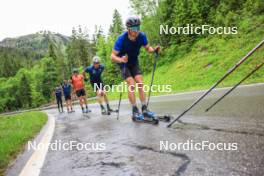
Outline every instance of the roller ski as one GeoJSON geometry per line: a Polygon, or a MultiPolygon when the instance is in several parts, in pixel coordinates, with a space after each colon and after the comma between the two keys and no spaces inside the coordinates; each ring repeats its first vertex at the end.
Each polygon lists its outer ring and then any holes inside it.
{"type": "Polygon", "coordinates": [[[82,108],[82,112],[84,116],[89,117],[88,113],[90,113],[92,111],[87,108],[86,109],[82,108]]]}
{"type": "Polygon", "coordinates": [[[168,115],[155,115],[153,112],[149,111],[146,105],[143,105],[142,108],[142,110],[144,117],[152,118],[157,119],[164,122],[170,122],[170,121],[172,118],[172,116],[168,115]]]}
{"type": "Polygon", "coordinates": [[[112,109],[108,109],[108,112],[113,113],[117,113],[118,111],[118,109],[114,110],[112,109]]]}
{"type": "Polygon", "coordinates": [[[155,119],[154,113],[153,113],[149,111],[144,111],[142,115],[138,110],[137,107],[134,107],[133,109],[132,120],[135,122],[144,123],[148,123],[156,125],[160,122],[159,121],[156,117],[155,119]]]}
{"type": "Polygon", "coordinates": [[[107,111],[110,113],[117,113],[118,111],[118,109],[114,110],[110,108],[109,104],[107,104],[107,111]]]}
{"type": "Polygon", "coordinates": [[[172,118],[173,119],[174,118],[170,115],[158,115],[157,118],[161,121],[166,122],[170,122],[172,118]]]}

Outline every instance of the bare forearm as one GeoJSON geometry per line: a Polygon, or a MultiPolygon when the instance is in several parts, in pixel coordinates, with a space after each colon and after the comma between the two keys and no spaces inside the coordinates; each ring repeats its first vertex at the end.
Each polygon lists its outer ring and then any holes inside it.
{"type": "Polygon", "coordinates": [[[118,55],[116,55],[112,53],[111,56],[112,61],[116,63],[122,63],[122,58],[117,56],[118,55]]]}
{"type": "Polygon", "coordinates": [[[155,49],[149,45],[145,47],[145,48],[148,53],[152,53],[155,52],[155,49]]]}

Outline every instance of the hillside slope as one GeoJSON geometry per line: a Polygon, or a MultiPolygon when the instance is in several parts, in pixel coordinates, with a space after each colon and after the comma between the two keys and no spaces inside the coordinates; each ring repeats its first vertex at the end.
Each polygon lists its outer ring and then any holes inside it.
{"type": "Polygon", "coordinates": [[[70,38],[61,34],[57,33],[53,33],[49,31],[41,31],[34,34],[31,34],[14,38],[7,38],[0,42],[0,47],[4,47],[20,49],[27,50],[32,50],[39,53],[45,55],[48,51],[49,43],[50,41],[54,44],[63,52],[65,51],[66,46],[70,40],[70,38]]]}
{"type": "MultiPolygon", "coordinates": [[[[197,41],[190,52],[183,57],[168,65],[158,66],[156,73],[154,84],[167,84],[172,85],[173,93],[177,92],[194,90],[205,89],[211,86],[219,79],[234,65],[261,41],[264,39],[264,16],[241,21],[238,34],[233,36],[209,36],[208,38],[197,41]]],[[[218,87],[232,86],[239,81],[252,70],[255,66],[261,62],[264,62],[264,46],[263,46],[258,50],[238,69],[218,87]]],[[[264,82],[264,67],[248,79],[244,84],[264,82]]],[[[149,83],[151,78],[151,74],[147,74],[144,82],[149,83]]]]}
{"type": "MultiPolygon", "coordinates": [[[[228,35],[224,36],[218,35],[214,35],[198,40],[193,46],[190,52],[189,52],[182,57],[176,59],[172,57],[173,62],[164,65],[161,59],[168,59],[166,55],[166,51],[163,52],[159,58],[154,80],[154,85],[171,85],[172,89],[172,93],[206,89],[210,87],[218,80],[232,67],[261,41],[264,39],[264,15],[253,19],[246,19],[240,22],[237,35],[228,35]]],[[[238,82],[250,72],[255,66],[261,62],[264,62],[264,46],[263,46],[255,52],[251,57],[224,81],[217,87],[223,87],[232,86],[238,82]]],[[[263,67],[242,84],[247,84],[264,82],[264,67],[263,67]]],[[[144,75],[144,83],[149,85],[151,78],[151,73],[144,75]]],[[[114,98],[118,98],[118,93],[110,93],[110,97],[114,98]]],[[[157,93],[152,93],[152,95],[168,94],[159,92],[157,93]]],[[[127,99],[127,96],[123,97],[127,99]]]]}

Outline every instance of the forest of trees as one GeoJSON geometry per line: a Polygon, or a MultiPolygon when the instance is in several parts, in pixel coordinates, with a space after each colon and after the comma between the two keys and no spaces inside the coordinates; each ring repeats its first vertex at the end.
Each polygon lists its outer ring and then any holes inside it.
{"type": "MultiPolygon", "coordinates": [[[[81,72],[83,68],[91,64],[91,60],[94,55],[99,55],[106,68],[103,76],[105,84],[112,85],[120,83],[121,79],[117,66],[111,62],[110,56],[116,37],[125,30],[124,20],[116,9],[113,13],[113,19],[106,36],[100,26],[95,26],[94,32],[91,37],[87,31],[87,29],[80,26],[73,28],[71,38],[64,53],[58,46],[50,40],[46,55],[40,55],[35,52],[27,52],[13,48],[0,48],[0,59],[1,63],[0,67],[0,112],[36,107],[48,103],[53,99],[52,92],[55,86],[59,84],[65,79],[69,79],[73,68],[79,68],[81,72]]],[[[201,38],[209,37],[206,35],[159,35],[159,29],[160,25],[179,26],[184,26],[187,24],[209,24],[215,26],[241,26],[240,21],[246,18],[253,18],[264,13],[264,0],[206,0],[202,1],[198,0],[156,0],[150,1],[130,0],[131,6],[135,14],[141,17],[142,21],[141,30],[147,34],[149,42],[153,45],[160,44],[162,47],[162,59],[158,64],[168,64],[180,58],[191,50],[193,44],[201,38]]],[[[144,74],[150,72],[152,68],[152,57],[142,50],[140,61],[144,74]]],[[[90,96],[95,95],[90,92],[90,96]]],[[[223,35],[222,37],[231,37],[223,35]]],[[[247,30],[246,28],[241,30],[247,30]]]]}

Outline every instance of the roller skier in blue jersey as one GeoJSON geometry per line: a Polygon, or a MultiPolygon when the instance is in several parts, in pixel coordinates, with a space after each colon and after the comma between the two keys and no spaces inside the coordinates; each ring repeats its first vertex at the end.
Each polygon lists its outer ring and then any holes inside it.
{"type": "Polygon", "coordinates": [[[136,99],[135,95],[134,90],[128,89],[128,97],[130,102],[132,106],[132,119],[139,121],[144,121],[146,117],[155,119],[154,113],[148,110],[146,103],[146,98],[145,93],[143,89],[143,82],[142,73],[139,65],[138,58],[142,45],[148,53],[160,52],[160,48],[158,45],[155,49],[149,45],[146,35],[140,31],[140,19],[137,17],[129,17],[126,22],[127,31],[120,35],[115,42],[114,47],[112,51],[111,58],[113,62],[118,63],[121,69],[124,74],[123,76],[127,83],[129,87],[132,87],[137,83],[139,93],[139,97],[142,105],[142,113],[140,113],[136,103],[136,99]]]}
{"type": "Polygon", "coordinates": [[[106,93],[104,89],[104,85],[101,76],[104,70],[104,65],[100,64],[100,59],[98,56],[94,56],[96,57],[93,57],[93,64],[85,69],[83,73],[83,74],[85,78],[87,72],[89,75],[90,82],[94,91],[95,91],[98,98],[98,102],[100,105],[101,109],[101,113],[104,115],[109,114],[114,111],[110,108],[110,107],[108,99],[106,93]],[[103,104],[103,100],[105,101],[106,105],[106,110],[103,104]]]}
{"type": "Polygon", "coordinates": [[[70,83],[70,80],[64,80],[64,83],[62,85],[63,92],[67,108],[67,112],[69,113],[74,112],[72,105],[72,87],[70,83]]]}

